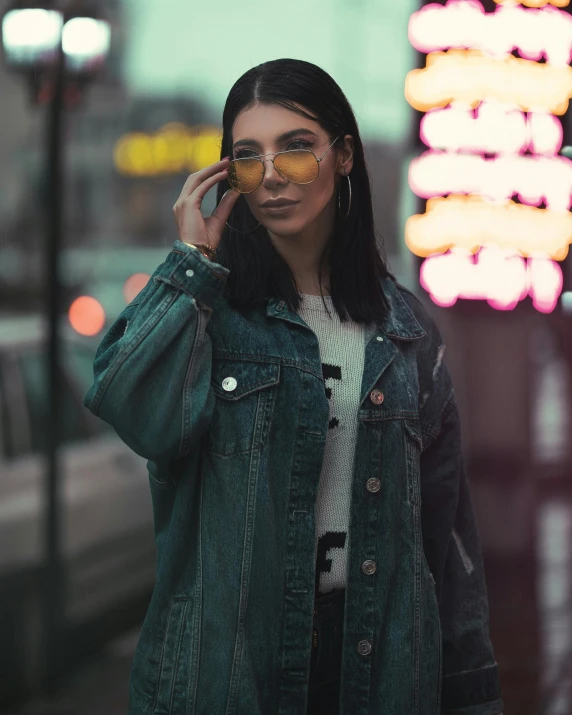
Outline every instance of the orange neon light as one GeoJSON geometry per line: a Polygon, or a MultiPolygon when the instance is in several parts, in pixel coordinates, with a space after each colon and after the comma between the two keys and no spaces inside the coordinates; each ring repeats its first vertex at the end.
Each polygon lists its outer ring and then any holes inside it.
{"type": "Polygon", "coordinates": [[[405,243],[412,252],[423,258],[439,252],[443,253],[455,247],[465,248],[474,254],[484,245],[495,244],[501,248],[515,250],[525,257],[541,255],[560,261],[566,259],[569,245],[572,241],[572,214],[567,211],[553,211],[507,201],[492,203],[479,196],[451,195],[447,197],[437,197],[427,200],[427,213],[414,215],[407,220],[405,228],[405,243]]]}
{"type": "Polygon", "coordinates": [[[521,4],[527,7],[534,8],[541,8],[547,5],[552,5],[559,8],[567,7],[570,3],[570,0],[519,0],[519,2],[514,0],[494,0],[494,2],[498,4],[513,5],[521,4]]]}
{"type": "Polygon", "coordinates": [[[433,52],[427,55],[425,68],[412,70],[407,74],[405,82],[405,96],[410,105],[423,113],[435,107],[444,107],[455,101],[467,104],[474,108],[483,100],[494,101],[518,106],[522,111],[547,111],[557,115],[565,115],[572,93],[572,66],[555,66],[548,63],[539,63],[510,55],[497,59],[477,50],[450,49],[446,52],[433,52]]]}

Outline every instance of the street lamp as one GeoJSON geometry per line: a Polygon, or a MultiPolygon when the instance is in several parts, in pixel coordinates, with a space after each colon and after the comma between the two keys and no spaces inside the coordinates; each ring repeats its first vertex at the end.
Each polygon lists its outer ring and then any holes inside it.
{"type": "Polygon", "coordinates": [[[2,15],[2,52],[5,65],[11,70],[20,73],[28,81],[34,103],[43,103],[42,89],[53,85],[53,75],[57,70],[60,52],[64,51],[66,86],[74,85],[80,88],[91,81],[104,66],[110,49],[111,31],[109,22],[101,16],[95,4],[76,0],[63,4],[47,1],[15,0],[2,15]]]}
{"type": "Polygon", "coordinates": [[[60,346],[59,323],[61,311],[61,285],[59,260],[62,240],[64,168],[62,140],[65,108],[75,102],[85,87],[104,66],[110,47],[110,25],[97,12],[97,7],[84,0],[71,0],[67,2],[19,0],[10,5],[2,16],[2,51],[5,64],[9,69],[22,75],[28,84],[33,105],[47,105],[46,160],[45,166],[46,228],[45,257],[46,316],[48,327],[47,362],[48,399],[46,460],[47,466],[45,500],[45,563],[43,589],[45,612],[45,634],[41,684],[43,692],[49,696],[54,694],[57,677],[60,673],[60,648],[63,632],[64,595],[60,537],[61,515],[60,511],[58,454],[61,422],[58,388],[60,381],[60,346]]]}
{"type": "Polygon", "coordinates": [[[24,71],[38,67],[46,67],[50,65],[54,65],[57,59],[57,48],[63,25],[63,16],[59,11],[40,7],[25,6],[25,3],[19,3],[8,8],[2,19],[2,42],[5,63],[12,69],[24,71]]]}

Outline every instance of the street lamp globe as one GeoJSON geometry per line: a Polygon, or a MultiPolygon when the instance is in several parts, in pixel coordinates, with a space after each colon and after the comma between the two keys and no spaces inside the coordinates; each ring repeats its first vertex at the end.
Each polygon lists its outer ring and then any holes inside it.
{"type": "Polygon", "coordinates": [[[100,15],[97,6],[87,0],[74,0],[60,3],[40,0],[15,0],[10,4],[1,17],[2,52],[5,64],[9,69],[26,75],[35,88],[42,86],[45,77],[49,77],[58,60],[60,47],[64,55],[66,77],[80,85],[90,81],[104,66],[110,50],[111,40],[111,24],[100,15]]]}
{"type": "Polygon", "coordinates": [[[62,45],[66,60],[66,67],[69,75],[82,80],[90,80],[104,66],[110,51],[111,39],[111,27],[109,21],[100,14],[99,4],[88,0],[74,0],[66,8],[64,25],[62,31],[62,45]]]}
{"type": "Polygon", "coordinates": [[[62,33],[63,23],[63,14],[57,10],[45,7],[41,7],[39,3],[16,2],[11,4],[2,16],[2,46],[4,61],[7,67],[12,70],[24,72],[32,72],[53,66],[57,60],[58,47],[62,33]]]}

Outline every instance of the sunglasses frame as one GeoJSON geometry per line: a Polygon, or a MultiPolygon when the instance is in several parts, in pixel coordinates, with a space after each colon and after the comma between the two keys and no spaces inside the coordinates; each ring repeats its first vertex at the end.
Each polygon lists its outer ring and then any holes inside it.
{"type": "Polygon", "coordinates": [[[265,154],[267,155],[257,155],[245,157],[241,157],[233,159],[229,162],[229,166],[235,162],[250,160],[254,159],[259,160],[263,167],[263,172],[259,184],[253,189],[247,192],[236,190],[240,193],[246,194],[251,193],[258,189],[264,180],[266,165],[264,157],[273,156],[275,157],[269,160],[272,161],[274,167],[279,174],[288,181],[300,185],[306,185],[315,181],[319,177],[320,163],[331,148],[342,135],[341,133],[334,140],[322,155],[319,158],[311,149],[303,149],[289,150],[265,154]],[[306,152],[312,154],[316,160],[318,168],[318,173],[315,178],[308,182],[296,182],[289,179],[283,175],[275,164],[275,159],[277,155],[294,152],[306,152]]]}

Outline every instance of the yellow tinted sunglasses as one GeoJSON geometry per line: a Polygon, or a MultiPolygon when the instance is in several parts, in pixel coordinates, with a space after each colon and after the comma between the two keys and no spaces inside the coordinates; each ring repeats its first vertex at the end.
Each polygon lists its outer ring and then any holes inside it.
{"type": "MultiPolygon", "coordinates": [[[[278,173],[287,180],[297,184],[309,184],[316,180],[319,174],[319,164],[341,134],[330,144],[322,156],[318,157],[309,149],[290,150],[274,153],[274,158],[270,159],[278,173]]],[[[250,193],[256,190],[262,183],[265,171],[265,157],[273,155],[267,154],[234,159],[229,162],[227,179],[232,188],[241,193],[250,193]]]]}

